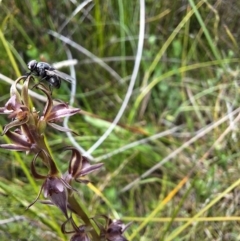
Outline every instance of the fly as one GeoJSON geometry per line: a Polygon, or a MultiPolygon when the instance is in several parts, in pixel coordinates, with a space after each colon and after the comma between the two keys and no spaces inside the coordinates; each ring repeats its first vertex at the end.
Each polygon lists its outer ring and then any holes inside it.
{"type": "Polygon", "coordinates": [[[67,74],[66,74],[55,69],[49,64],[45,62],[38,62],[35,60],[31,60],[27,65],[30,72],[29,74],[32,74],[41,78],[41,80],[46,80],[44,81],[48,82],[50,90],[53,88],[55,88],[59,89],[61,85],[61,79],[67,81],[67,82],[71,83],[75,80],[72,77],[67,74]]]}

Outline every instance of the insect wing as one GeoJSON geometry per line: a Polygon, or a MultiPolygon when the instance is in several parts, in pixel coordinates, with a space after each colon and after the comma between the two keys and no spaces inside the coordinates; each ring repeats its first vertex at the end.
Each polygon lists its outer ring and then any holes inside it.
{"type": "Polygon", "coordinates": [[[74,82],[76,80],[69,75],[54,69],[55,70],[45,70],[48,74],[48,76],[53,76],[55,75],[59,77],[64,80],[65,80],[70,83],[74,82]]]}

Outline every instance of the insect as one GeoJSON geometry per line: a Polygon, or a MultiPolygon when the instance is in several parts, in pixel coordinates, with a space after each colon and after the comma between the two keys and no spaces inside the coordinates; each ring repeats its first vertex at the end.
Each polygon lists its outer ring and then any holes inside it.
{"type": "Polygon", "coordinates": [[[33,75],[41,77],[41,80],[46,80],[44,81],[48,82],[50,90],[52,90],[53,87],[59,89],[61,85],[61,79],[66,81],[70,83],[75,80],[72,77],[67,74],[66,74],[55,69],[49,64],[45,62],[38,62],[35,60],[31,60],[27,65],[30,72],[29,74],[33,74],[33,75]]]}

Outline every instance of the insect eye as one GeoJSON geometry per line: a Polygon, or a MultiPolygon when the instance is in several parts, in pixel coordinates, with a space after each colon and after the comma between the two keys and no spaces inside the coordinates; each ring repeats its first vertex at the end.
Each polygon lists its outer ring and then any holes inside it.
{"type": "Polygon", "coordinates": [[[28,63],[28,67],[30,70],[34,68],[36,66],[37,62],[36,60],[33,60],[28,63]]]}

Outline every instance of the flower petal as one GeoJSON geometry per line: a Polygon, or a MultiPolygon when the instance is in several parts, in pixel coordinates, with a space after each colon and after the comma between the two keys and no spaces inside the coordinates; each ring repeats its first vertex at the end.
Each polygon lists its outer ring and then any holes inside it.
{"type": "Polygon", "coordinates": [[[27,147],[29,150],[31,146],[31,144],[28,140],[26,136],[20,132],[14,131],[16,132],[9,131],[7,133],[6,131],[6,136],[14,143],[19,145],[27,147]]]}
{"type": "Polygon", "coordinates": [[[48,177],[46,180],[46,181],[43,188],[44,190],[44,198],[49,197],[49,198],[52,202],[54,204],[58,207],[59,207],[66,217],[68,218],[67,209],[67,194],[66,189],[64,185],[61,180],[57,177],[48,177]]]}
{"type": "Polygon", "coordinates": [[[82,177],[102,167],[103,163],[100,163],[93,165],[90,164],[88,159],[86,157],[82,156],[80,152],[74,147],[67,147],[63,149],[66,150],[70,150],[72,151],[72,155],[70,159],[68,171],[68,175],[66,175],[64,176],[68,179],[64,179],[68,182],[70,182],[72,178],[79,182],[83,182],[87,183],[90,181],[86,180],[81,180],[80,177],[82,177]]]}
{"type": "Polygon", "coordinates": [[[29,102],[29,96],[28,92],[29,86],[29,80],[34,78],[30,75],[29,75],[24,82],[21,93],[21,95],[24,105],[28,107],[28,108],[30,107],[29,102]]]}
{"type": "Polygon", "coordinates": [[[46,86],[41,85],[41,84],[40,82],[37,86],[37,88],[44,92],[44,93],[47,97],[47,101],[45,107],[43,111],[43,116],[47,118],[51,112],[53,106],[53,102],[51,94],[45,87],[46,86]]]}
{"type": "Polygon", "coordinates": [[[10,129],[14,127],[20,126],[28,122],[29,119],[28,116],[24,119],[20,120],[17,119],[4,126],[2,134],[3,135],[10,129]]]}
{"type": "Polygon", "coordinates": [[[76,135],[77,135],[79,134],[70,129],[62,126],[60,126],[54,123],[50,122],[47,123],[47,124],[57,130],[64,132],[71,132],[76,135]]]}
{"type": "Polygon", "coordinates": [[[43,188],[43,185],[42,185],[40,190],[35,200],[31,203],[30,203],[26,209],[26,210],[30,208],[33,204],[35,204],[37,200],[38,200],[43,188]]]}
{"type": "Polygon", "coordinates": [[[71,108],[65,103],[60,103],[52,108],[51,113],[47,116],[47,120],[50,121],[56,121],[62,118],[69,116],[71,116],[80,112],[80,109],[78,108],[71,108]]]}
{"type": "Polygon", "coordinates": [[[102,163],[97,163],[99,164],[90,165],[87,167],[82,169],[81,174],[78,176],[84,176],[100,168],[105,164],[102,163]]]}
{"type": "Polygon", "coordinates": [[[1,144],[0,147],[1,148],[9,150],[20,151],[29,151],[29,147],[25,146],[23,146],[15,144],[1,144]]]}
{"type": "Polygon", "coordinates": [[[41,151],[37,153],[34,157],[31,163],[30,169],[31,167],[31,172],[34,178],[39,179],[45,179],[47,176],[39,174],[36,170],[35,166],[35,162],[41,152],[41,151]]]}

